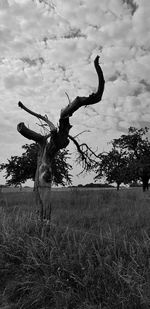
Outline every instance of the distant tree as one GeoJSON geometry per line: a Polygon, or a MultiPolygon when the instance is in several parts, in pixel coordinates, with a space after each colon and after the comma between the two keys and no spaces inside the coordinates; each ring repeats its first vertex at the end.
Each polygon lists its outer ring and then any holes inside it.
{"type": "MultiPolygon", "coordinates": [[[[11,156],[11,158],[7,160],[9,162],[0,164],[0,171],[5,170],[6,173],[4,177],[7,181],[6,182],[7,185],[14,185],[16,186],[26,182],[29,179],[34,181],[37,167],[37,158],[39,146],[36,142],[31,144],[26,144],[21,147],[26,151],[24,152],[23,152],[21,156],[11,156]]],[[[61,149],[56,155],[53,159],[52,163],[53,183],[56,185],[62,185],[62,186],[71,184],[72,183],[71,179],[72,175],[68,172],[72,169],[71,165],[67,163],[67,159],[69,158],[69,154],[68,150],[64,149],[61,149]]]]}
{"type": "Polygon", "coordinates": [[[110,183],[114,183],[114,181],[117,185],[117,190],[119,190],[120,184],[123,183],[127,183],[130,181],[131,177],[129,169],[127,168],[129,165],[128,156],[127,158],[126,153],[121,150],[120,151],[114,148],[113,146],[112,150],[107,153],[103,153],[99,154],[100,161],[101,162],[97,164],[96,172],[97,176],[96,174],[95,180],[101,179],[101,178],[105,177],[107,182],[110,183]]]}
{"type": "Polygon", "coordinates": [[[139,180],[141,180],[143,185],[143,191],[144,191],[149,188],[148,187],[148,183],[150,178],[150,143],[147,136],[145,135],[148,133],[149,129],[148,127],[138,129],[134,127],[130,127],[127,135],[123,135],[119,138],[113,140],[113,146],[114,144],[116,148],[122,149],[127,152],[126,153],[130,159],[130,164],[129,168],[130,170],[130,174],[132,174],[132,180],[133,182],[139,180]]]}
{"type": "Polygon", "coordinates": [[[104,175],[109,183],[116,182],[117,184],[117,188],[119,189],[120,184],[123,183],[125,184],[135,182],[140,179],[142,180],[143,184],[143,189],[147,187],[148,181],[150,177],[150,172],[148,172],[150,165],[150,143],[146,135],[149,129],[148,127],[138,129],[134,127],[130,127],[128,130],[128,134],[123,134],[119,139],[114,139],[109,143],[112,144],[112,150],[106,154],[99,154],[100,159],[101,163],[96,165],[97,169],[96,170],[97,175],[96,175],[95,179],[101,179],[104,175]]]}
{"type": "Polygon", "coordinates": [[[128,134],[124,135],[123,133],[120,138],[112,140],[112,145],[117,149],[121,149],[131,156],[133,160],[140,162],[142,161],[145,162],[145,159],[149,157],[150,153],[150,143],[147,137],[146,138],[146,133],[148,133],[149,129],[148,127],[138,129],[134,127],[130,127],[128,130],[128,134]]]}

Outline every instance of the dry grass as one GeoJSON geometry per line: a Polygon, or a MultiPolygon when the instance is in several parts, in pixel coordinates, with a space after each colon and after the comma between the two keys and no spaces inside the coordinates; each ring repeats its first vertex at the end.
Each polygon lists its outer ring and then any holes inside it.
{"type": "Polygon", "coordinates": [[[117,192],[113,190],[87,191],[82,190],[70,192],[53,192],[52,201],[52,220],[50,230],[43,234],[43,227],[36,217],[34,201],[32,193],[12,193],[2,197],[5,202],[0,209],[0,274],[1,280],[0,284],[1,298],[0,308],[19,309],[46,309],[50,308],[79,309],[120,309],[137,308],[145,309],[150,307],[150,201],[147,194],[143,195],[141,191],[131,190],[124,190],[117,192]]]}

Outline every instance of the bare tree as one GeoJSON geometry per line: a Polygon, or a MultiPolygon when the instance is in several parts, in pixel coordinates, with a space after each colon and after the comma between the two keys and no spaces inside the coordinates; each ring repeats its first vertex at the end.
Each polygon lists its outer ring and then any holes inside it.
{"type": "Polygon", "coordinates": [[[52,173],[52,162],[54,157],[59,150],[65,148],[69,144],[69,140],[72,140],[75,144],[79,153],[79,159],[83,162],[84,166],[84,170],[90,170],[93,160],[92,158],[93,152],[86,144],[79,145],[79,144],[75,138],[69,135],[69,132],[72,127],[69,122],[69,119],[73,114],[78,109],[83,106],[91,105],[97,103],[101,100],[103,94],[105,81],[102,70],[99,64],[99,56],[97,56],[94,61],[94,65],[98,76],[98,88],[96,92],[97,93],[93,93],[87,97],[80,97],[78,96],[63,109],[61,110],[58,128],[49,120],[47,116],[43,116],[32,111],[26,107],[19,101],[18,106],[45,123],[49,128],[49,133],[44,135],[35,132],[26,127],[23,122],[19,123],[17,127],[18,132],[27,138],[36,142],[39,146],[39,150],[37,164],[37,168],[35,178],[35,187],[36,199],[40,213],[41,220],[42,218],[50,219],[51,212],[50,197],[51,193],[52,173]]]}

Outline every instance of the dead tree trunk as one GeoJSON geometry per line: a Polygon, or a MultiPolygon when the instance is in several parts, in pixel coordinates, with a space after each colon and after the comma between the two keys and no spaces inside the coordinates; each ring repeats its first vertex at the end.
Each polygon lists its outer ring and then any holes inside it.
{"type": "Polygon", "coordinates": [[[78,96],[63,109],[60,114],[59,124],[58,128],[46,117],[36,113],[27,108],[20,102],[18,103],[19,107],[23,109],[27,112],[34,116],[43,121],[48,125],[50,133],[47,135],[42,135],[31,130],[24,125],[24,123],[19,123],[17,127],[18,132],[25,137],[38,143],[39,147],[36,175],[35,176],[35,185],[34,185],[37,203],[40,214],[41,219],[45,218],[50,220],[51,208],[51,187],[53,175],[52,174],[52,163],[53,159],[58,151],[63,148],[67,147],[70,138],[74,142],[81,156],[81,160],[85,162],[85,165],[88,170],[90,165],[91,159],[87,154],[87,150],[91,150],[87,145],[86,152],[84,152],[82,146],[87,144],[79,145],[75,139],[69,135],[69,132],[72,127],[69,122],[69,117],[71,117],[76,110],[83,106],[94,104],[100,101],[102,97],[104,89],[104,80],[103,73],[99,64],[99,56],[97,56],[94,61],[94,65],[98,76],[98,88],[96,93],[93,93],[87,97],[80,97],[78,96]]]}

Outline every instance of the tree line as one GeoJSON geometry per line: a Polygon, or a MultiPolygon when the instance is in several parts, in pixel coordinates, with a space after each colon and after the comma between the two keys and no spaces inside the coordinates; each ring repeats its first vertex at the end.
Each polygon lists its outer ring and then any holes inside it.
{"type": "MultiPolygon", "coordinates": [[[[95,157],[92,160],[90,171],[94,171],[95,175],[94,180],[96,181],[105,180],[109,184],[116,183],[118,191],[121,184],[133,184],[139,181],[143,181],[143,190],[145,190],[147,185],[144,181],[148,182],[150,175],[150,143],[146,135],[150,129],[146,127],[138,129],[134,127],[130,127],[127,134],[123,134],[118,138],[112,140],[109,144],[111,149],[107,152],[95,153],[95,157]]],[[[37,167],[38,143],[24,144],[22,148],[24,151],[21,156],[11,156],[11,158],[7,160],[7,163],[0,163],[0,170],[5,172],[6,185],[13,185],[17,186],[24,183],[29,179],[34,181],[37,167]]],[[[58,185],[67,186],[72,184],[72,176],[71,172],[72,166],[68,161],[71,155],[67,149],[60,149],[52,161],[53,184],[58,185]]]]}

